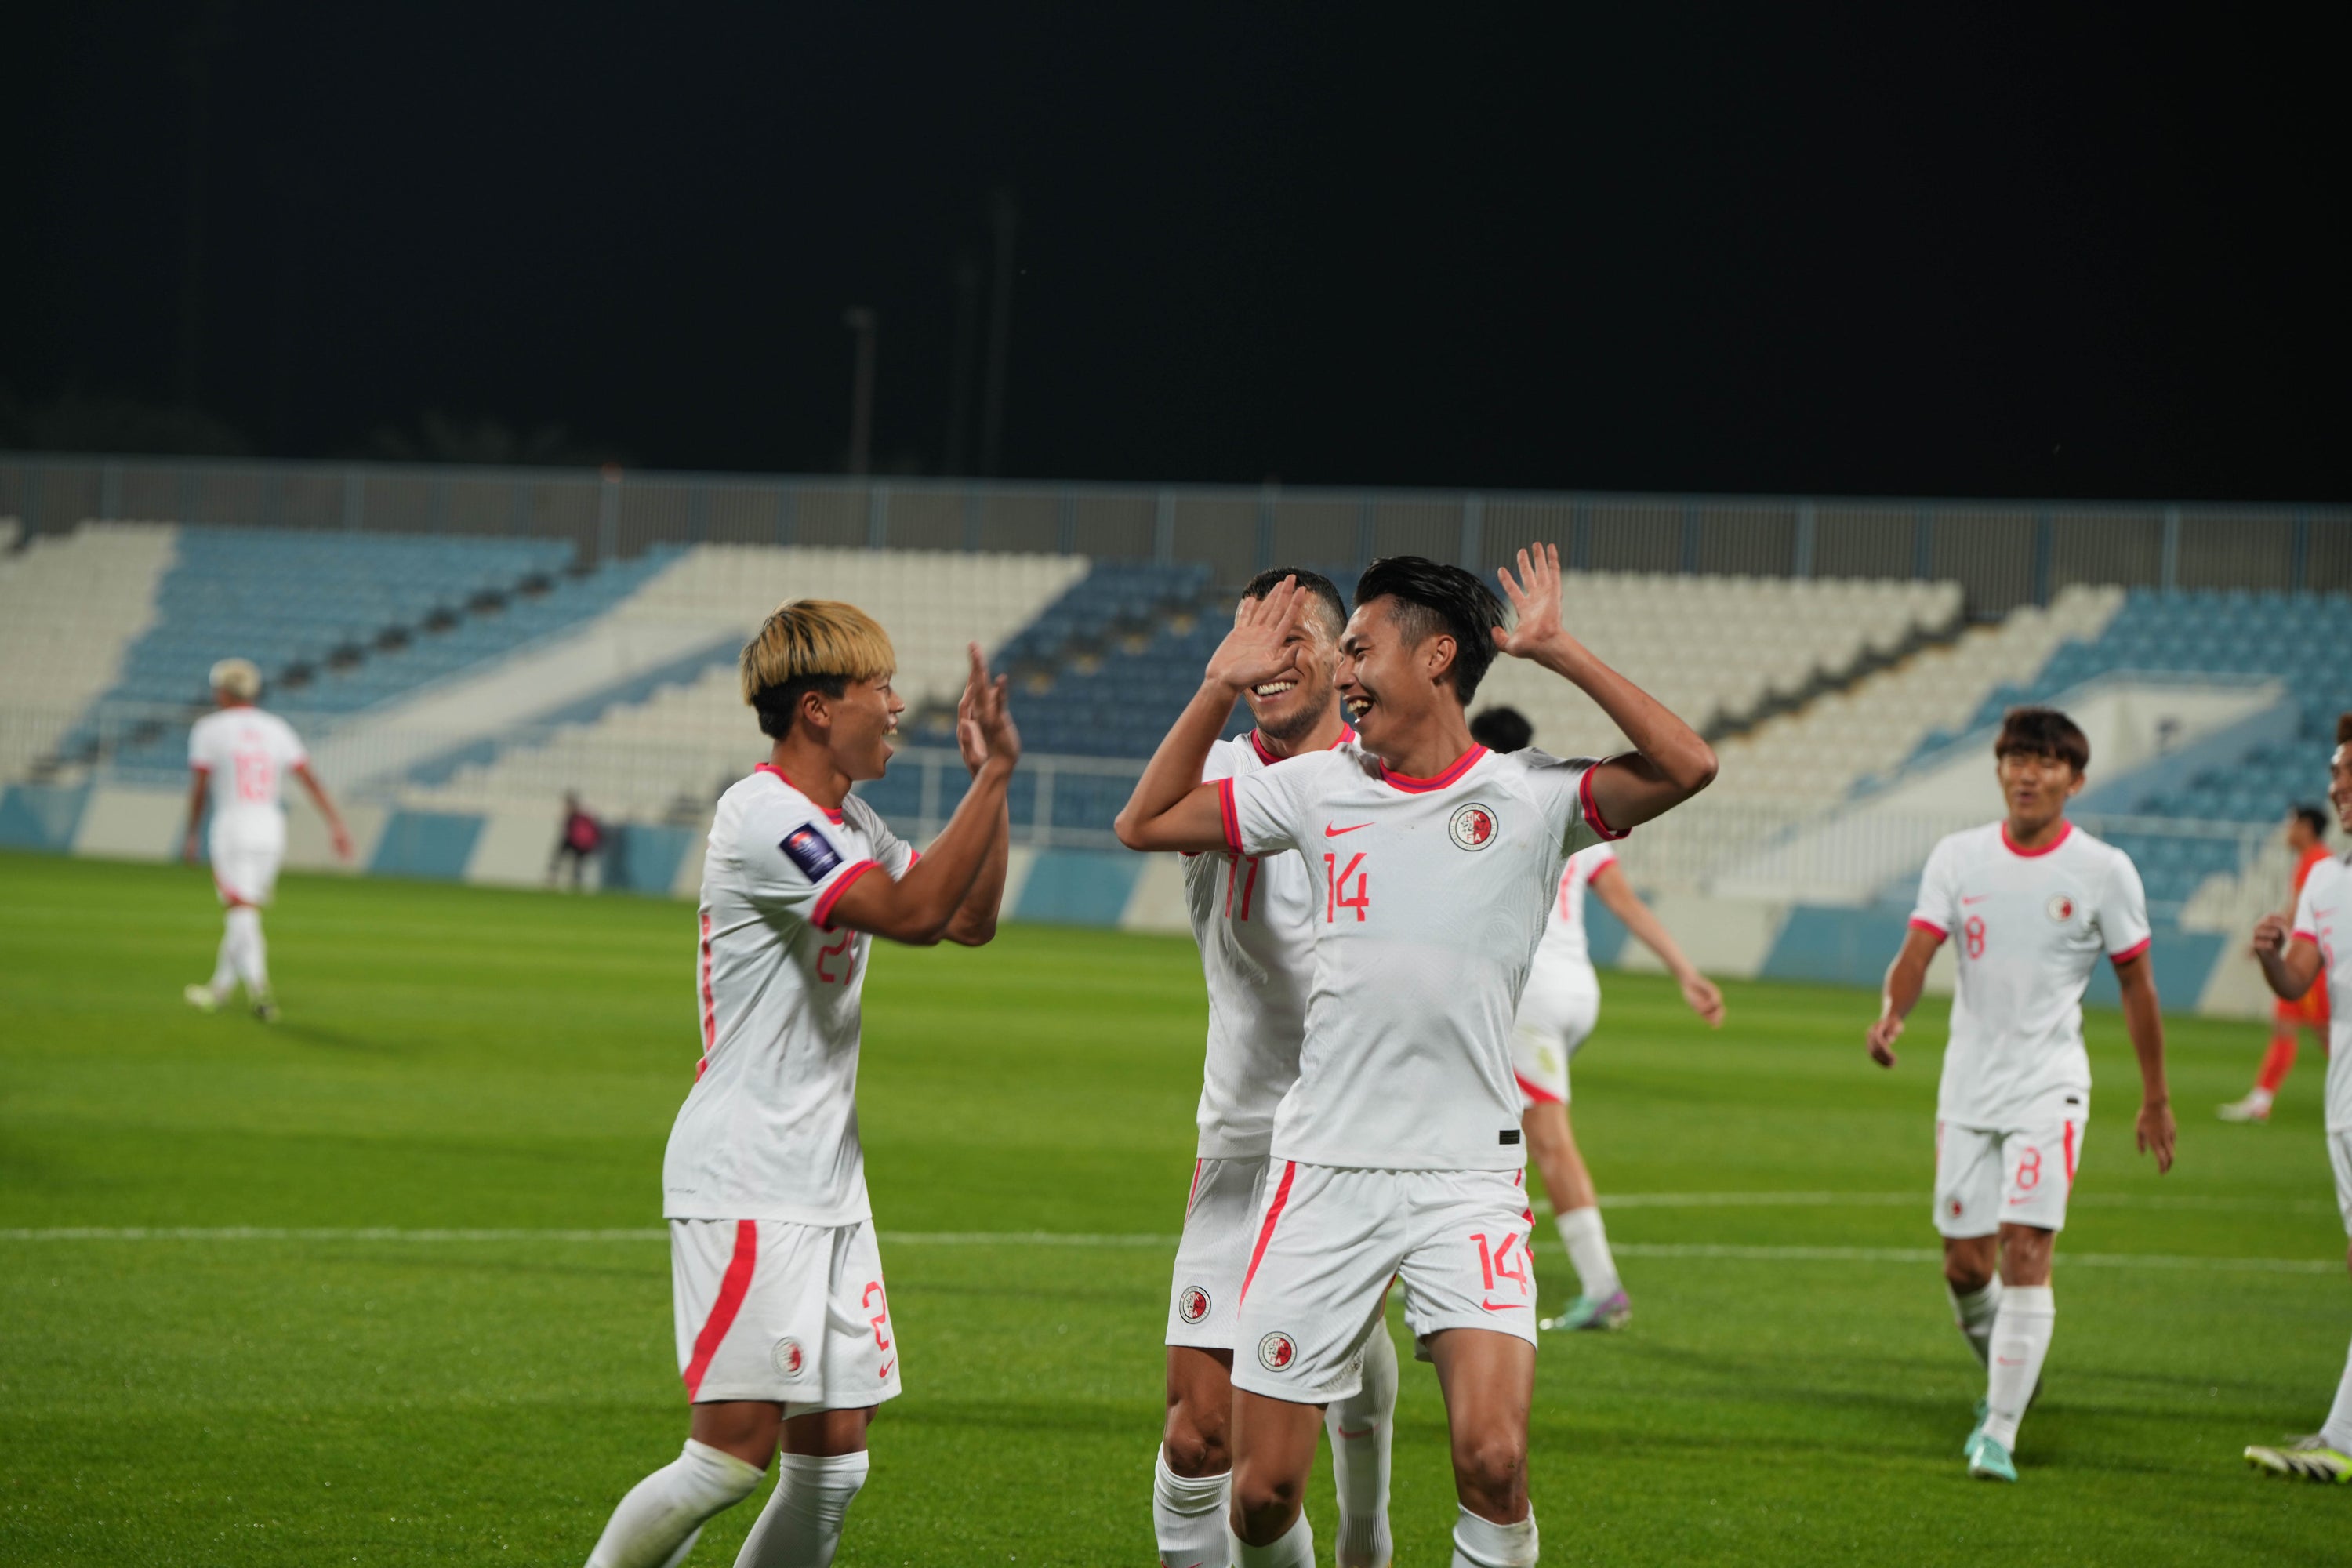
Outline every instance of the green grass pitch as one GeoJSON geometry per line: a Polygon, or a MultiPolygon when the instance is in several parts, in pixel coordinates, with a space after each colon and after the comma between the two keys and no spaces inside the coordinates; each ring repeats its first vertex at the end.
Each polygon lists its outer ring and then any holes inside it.
{"type": "MultiPolygon", "coordinates": [[[[285,1023],[192,1014],[178,991],[208,971],[218,918],[200,871],[0,856],[0,1561],[53,1564],[581,1563],[618,1496],[683,1439],[663,1244],[546,1233],[657,1228],[659,1155],[696,1057],[690,911],[677,903],[291,877],[268,925],[285,1023]],[[66,1237],[60,1229],[226,1226],[505,1230],[512,1237],[66,1237]]],[[[2261,1040],[2256,1026],[2173,1021],[2181,1163],[2162,1182],[2129,1145],[2136,1082],[2116,1016],[2091,1023],[2099,1090],[2058,1278],[2059,1327],[2044,1399],[2024,1426],[2017,1488],[1968,1482],[1958,1453],[1979,1381],[1947,1316],[1926,1208],[1941,1004],[1928,1004],[1893,1076],[1864,1061],[1865,994],[1734,984],[1727,1027],[1706,1036],[1657,979],[1611,976],[1600,1031],[1577,1063],[1578,1118],[1638,1310],[1628,1331],[1543,1346],[1533,1432],[1533,1491],[1549,1562],[1622,1563],[2344,1563],[2352,1551],[2352,1490],[2260,1480],[2241,1466],[2240,1447],[2317,1425],[2343,1363],[2352,1316],[2308,1062],[2270,1127],[2221,1127],[2210,1107],[2242,1090],[2261,1040]],[[1834,1201],[1726,1202],[1738,1194],[1842,1194],[1834,1201]]],[[[880,952],[870,976],[862,1103],[908,1391],[876,1425],[872,1481],[852,1514],[844,1564],[1149,1563],[1148,1480],[1158,1426],[1167,1259],[1189,1174],[1203,1000],[1188,942],[1013,927],[987,951],[880,952]],[[1001,1240],[1028,1231],[1096,1241],[1001,1240]]],[[[1392,1506],[1401,1563],[1443,1563],[1454,1510],[1433,1377],[1407,1363],[1392,1506]]],[[[730,1563],[757,1501],[715,1522],[693,1561],[730,1563]]],[[[1571,1278],[1552,1245],[1538,1252],[1548,1310],[1571,1278]]],[[[1328,1465],[1309,1505],[1328,1552],[1328,1465]]]]}

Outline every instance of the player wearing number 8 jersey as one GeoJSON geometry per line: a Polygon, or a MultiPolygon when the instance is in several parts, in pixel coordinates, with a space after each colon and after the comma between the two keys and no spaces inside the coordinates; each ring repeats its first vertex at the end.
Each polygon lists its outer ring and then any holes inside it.
{"type": "Polygon", "coordinates": [[[990,681],[976,645],[957,731],[972,784],[929,853],[919,857],[848,791],[854,781],[883,777],[902,702],[889,687],[895,658],[883,629],[852,605],[799,600],[779,608],[742,653],[743,693],[772,743],[769,760],[721,797],[709,835],[698,921],[695,1002],[703,1053],[664,1159],[665,1211],[671,1231],[677,1355],[691,1411],[690,1436],[677,1460],[641,1480],[620,1502],[589,1561],[591,1568],[656,1568],[682,1562],[703,1521],[750,1494],[781,1447],[778,1481],[737,1563],[768,1568],[831,1563],[847,1509],[866,1477],[866,1428],[877,1406],[899,1392],[898,1347],[871,1224],[855,1100],[866,958],[872,935],[921,946],[945,940],[978,946],[992,937],[1007,859],[1005,787],[1019,753],[1001,680],[990,681]]]}
{"type": "Polygon", "coordinates": [[[1919,997],[1935,949],[1955,942],[1957,981],[1938,1096],[1935,1214],[1956,1321],[1988,1374],[1987,1392],[1963,1450],[1973,1477],[2013,1481],[2017,1429],[2037,1388],[2055,1319],[2048,1272],[2054,1234],[2063,1228],[2088,1117],[2091,1078],[2082,1034],[2081,1001],[2094,966],[2103,955],[2114,964],[2144,1086],[2136,1137],[2163,1172],[2170,1167],[2175,1130],[2166,1087],[2161,1022],[2149,960],[2150,934],[2141,881],[2128,857],[2067,822],[2064,803],[2083,787],[2090,750],[2080,728],[2053,709],[2012,709],[1996,742],[1997,775],[2009,808],[2004,821],[1948,836],[1930,853],[1905,946],[1888,973],[1885,1005],[1867,1039],[1874,1060],[1892,1068],[1904,1020],[1919,997]]]}
{"type": "Polygon", "coordinates": [[[1519,618],[1507,633],[1496,599],[1465,571],[1411,557],[1378,562],[1364,574],[1340,649],[1337,688],[1360,741],[1207,785],[1195,781],[1234,696],[1284,667],[1283,638],[1302,610],[1296,588],[1278,586],[1244,612],[1118,821],[1120,837],[1135,848],[1301,857],[1316,889],[1314,961],[1298,1078],[1276,1111],[1266,1193],[1242,1284],[1235,1332],[1232,1524],[1242,1565],[1311,1563],[1313,1542],[1298,1509],[1323,1405],[1355,1392],[1354,1353],[1391,1274],[1402,1279],[1408,1323],[1438,1373],[1454,1436],[1456,1563],[1532,1564],[1538,1543],[1524,1474],[1536,1326],[1517,1096],[1507,1040],[1513,1014],[1566,855],[1662,814],[1711,781],[1715,758],[1697,734],[1594,658],[1560,626],[1558,552],[1542,548],[1502,577],[1519,618]],[[1490,752],[1471,742],[1464,708],[1497,650],[1535,660],[1576,683],[1633,740],[1637,751],[1601,764],[1490,752]]]}

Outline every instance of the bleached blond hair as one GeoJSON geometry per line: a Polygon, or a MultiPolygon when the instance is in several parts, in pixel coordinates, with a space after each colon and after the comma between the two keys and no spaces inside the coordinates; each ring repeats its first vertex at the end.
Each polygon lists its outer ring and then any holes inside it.
{"type": "Polygon", "coordinates": [[[261,672],[252,661],[240,658],[228,658],[217,661],[210,668],[209,679],[211,689],[242,701],[250,702],[257,700],[262,685],[261,672]]]}
{"type": "Polygon", "coordinates": [[[837,699],[848,681],[882,679],[895,671],[895,653],[887,633],[872,617],[854,605],[839,601],[806,599],[786,602],[772,614],[741,652],[740,665],[743,700],[760,713],[761,731],[780,740],[787,733],[802,694],[813,689],[837,699]]]}

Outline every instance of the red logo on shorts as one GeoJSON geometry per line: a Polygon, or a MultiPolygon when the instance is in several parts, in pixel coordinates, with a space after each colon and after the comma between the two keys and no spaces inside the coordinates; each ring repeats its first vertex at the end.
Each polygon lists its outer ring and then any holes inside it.
{"type": "Polygon", "coordinates": [[[1178,1299],[1178,1316],[1186,1324],[1199,1324],[1211,1310],[1212,1299],[1205,1289],[1196,1285],[1188,1287],[1180,1292],[1178,1299]]]}
{"type": "Polygon", "coordinates": [[[1258,1359],[1266,1370],[1274,1372],[1286,1371],[1296,1359],[1296,1347],[1291,1336],[1276,1331],[1262,1337],[1257,1350],[1258,1359]]]}
{"type": "Polygon", "coordinates": [[[778,1373],[786,1377],[797,1377],[804,1368],[803,1352],[796,1340],[787,1337],[778,1340],[772,1353],[772,1360],[778,1373]]]}
{"type": "Polygon", "coordinates": [[[1949,1202],[1949,1211],[1952,1216],[1958,1217],[1963,1212],[1963,1202],[1956,1198],[1949,1202]]]}

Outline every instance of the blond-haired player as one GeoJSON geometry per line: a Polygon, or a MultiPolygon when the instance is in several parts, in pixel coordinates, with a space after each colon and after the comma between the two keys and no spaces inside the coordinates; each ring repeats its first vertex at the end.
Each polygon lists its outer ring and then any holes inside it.
{"type": "Polygon", "coordinates": [[[849,787],[884,776],[903,701],[891,689],[896,657],[884,629],[854,605],[803,599],[779,607],[741,654],[742,693],[772,743],[769,758],[720,797],[709,832],[700,899],[695,1005],[704,1051],[664,1158],[665,1214],[671,1230],[677,1355],[691,1411],[689,1436],[678,1459],[643,1479],[620,1502],[589,1560],[592,1568],[656,1568],[682,1562],[705,1521],[751,1493],[773,1458],[780,1478],[737,1563],[788,1568],[832,1562],[847,1510],[867,1476],[866,1428],[877,1406],[899,1392],[899,1353],[872,1226],[855,1102],[863,988],[872,935],[914,945],[986,943],[994,934],[1008,853],[1006,788],[1020,752],[1002,678],[992,680],[975,644],[956,733],[972,784],[929,853],[918,856],[849,787]]]}
{"type": "Polygon", "coordinates": [[[189,745],[191,783],[182,858],[193,865],[199,858],[199,828],[210,804],[209,859],[218,897],[226,909],[224,931],[210,982],[184,988],[184,1000],[203,1012],[212,1013],[243,984],[247,1003],[265,1023],[278,1016],[269,982],[260,910],[272,900],[287,842],[281,788],[288,773],[300,781],[327,824],[335,853],[347,861],[352,847],[340,813],[310,766],[307,751],[289,723],[257,706],[262,684],[259,669],[248,660],[231,657],[215,663],[208,676],[216,709],[192,726],[189,745]]]}

